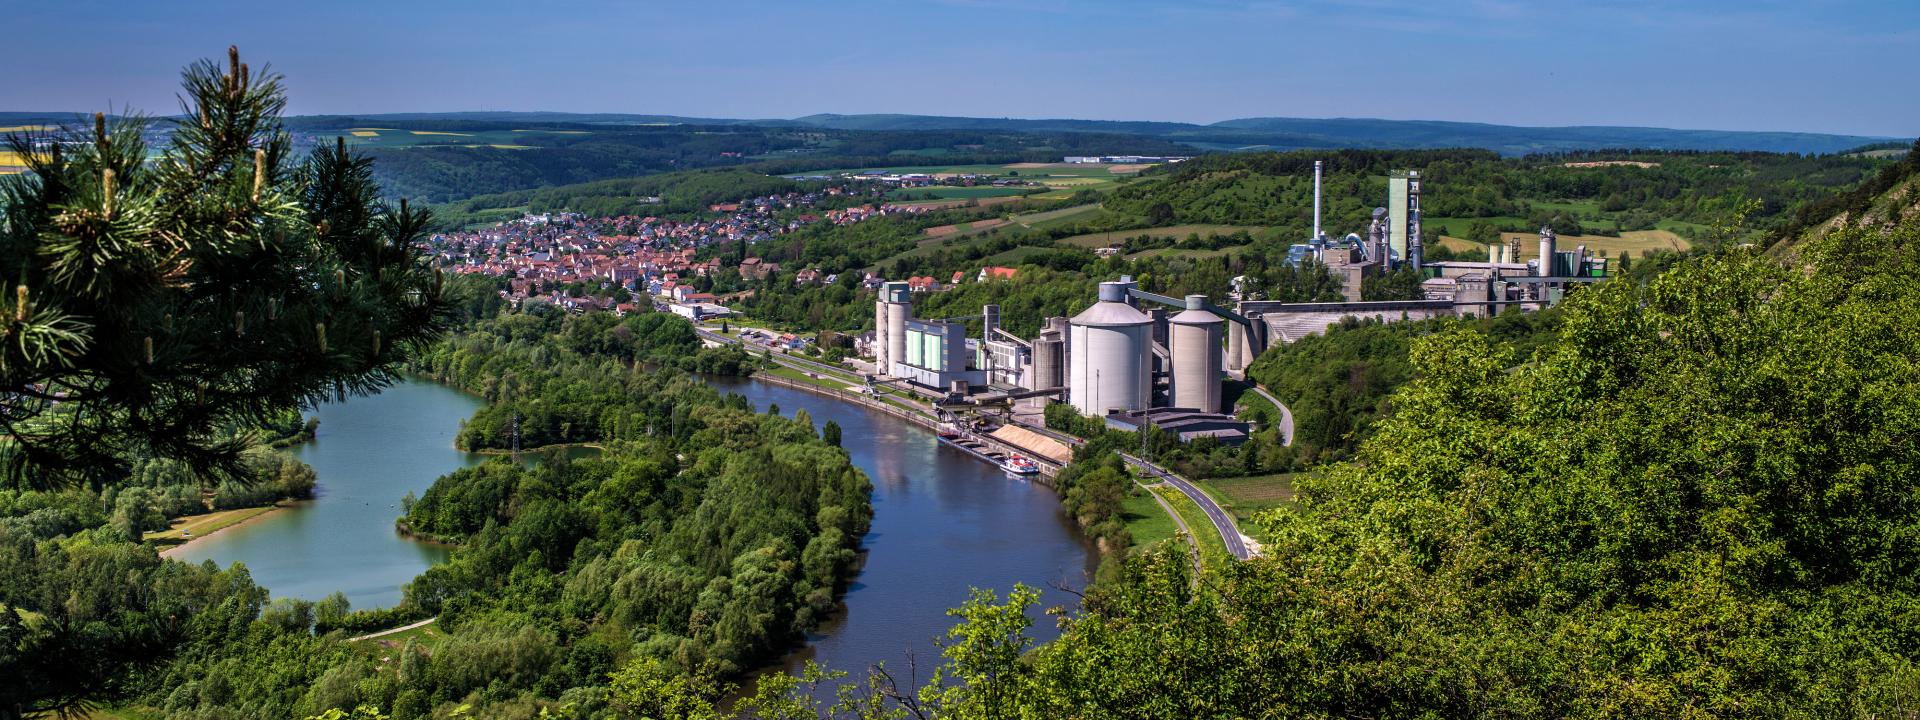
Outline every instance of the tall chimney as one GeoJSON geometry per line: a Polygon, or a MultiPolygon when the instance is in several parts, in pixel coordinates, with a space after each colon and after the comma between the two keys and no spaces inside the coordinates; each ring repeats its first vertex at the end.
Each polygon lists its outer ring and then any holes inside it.
{"type": "Polygon", "coordinates": [[[1322,171],[1323,161],[1315,160],[1314,166],[1313,230],[1312,242],[1319,244],[1322,237],[1321,205],[1322,201],[1322,171]]]}

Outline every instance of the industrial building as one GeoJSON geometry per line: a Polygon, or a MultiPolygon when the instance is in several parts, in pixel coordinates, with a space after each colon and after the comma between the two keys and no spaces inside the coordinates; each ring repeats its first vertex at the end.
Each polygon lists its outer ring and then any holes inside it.
{"type": "Polygon", "coordinates": [[[998,306],[986,305],[978,316],[936,319],[915,319],[904,283],[883,283],[876,307],[876,332],[872,347],[880,382],[902,382],[925,393],[990,402],[1049,397],[1068,403],[1087,416],[1118,416],[1132,413],[1151,422],[1158,410],[1178,409],[1184,422],[1206,421],[1212,429],[1240,430],[1217,435],[1226,443],[1244,439],[1247,424],[1222,414],[1226,327],[1230,321],[1250,326],[1251,322],[1196,295],[1180,300],[1141,291],[1130,278],[1100,284],[1097,302],[1075,316],[1047,318],[1038,336],[1029,342],[1000,328],[998,306]],[[979,319],[981,336],[969,339],[964,322],[979,319]],[[1165,305],[1181,310],[1169,317],[1165,305]]]}
{"type": "Polygon", "coordinates": [[[875,382],[898,382],[949,403],[1009,404],[1024,399],[1050,398],[1069,404],[1085,416],[1105,418],[1111,427],[1133,429],[1149,423],[1176,433],[1184,440],[1208,436],[1230,444],[1245,441],[1248,425],[1228,415],[1222,384],[1227,375],[1238,376],[1271,344],[1293,342],[1351,318],[1390,322],[1462,315],[1489,316],[1507,308],[1538,309],[1557,303],[1569,287],[1606,277],[1606,259],[1590,257],[1584,246],[1562,251],[1551,229],[1541,228],[1539,258],[1520,263],[1520,242],[1490,247],[1488,261],[1423,262],[1419,172],[1395,172],[1388,178],[1388,204],[1375,210],[1364,236],[1353,232],[1334,242],[1321,226],[1321,163],[1315,163],[1314,235],[1288,252],[1290,262],[1313,257],[1346,282],[1346,302],[1286,303],[1252,297],[1243,278],[1235,278],[1232,310],[1213,304],[1202,294],[1178,299],[1143,291],[1128,277],[1099,284],[1095,303],[1071,317],[1047,317],[1034,339],[1021,338],[1001,328],[999,308],[988,304],[978,315],[935,319],[914,318],[909,283],[883,282],[875,310],[875,382]],[[1362,302],[1357,299],[1365,276],[1410,267],[1423,275],[1422,299],[1362,302]],[[968,337],[968,322],[979,320],[980,336],[968,337]]]}

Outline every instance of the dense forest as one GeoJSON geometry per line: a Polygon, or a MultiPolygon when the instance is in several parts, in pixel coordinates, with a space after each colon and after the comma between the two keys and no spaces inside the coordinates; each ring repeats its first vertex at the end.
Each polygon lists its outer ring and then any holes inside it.
{"type": "Polygon", "coordinates": [[[1428,219],[1487,219],[1483,226],[1495,231],[1528,232],[1549,224],[1565,235],[1614,233],[1674,226],[1674,222],[1705,225],[1720,221],[1742,200],[1760,203],[1748,219],[1757,229],[1778,226],[1801,207],[1859,183],[1889,161],[1864,157],[1752,153],[1652,152],[1594,152],[1502,158],[1489,152],[1465,150],[1399,151],[1338,150],[1273,154],[1258,153],[1209,155],[1147,173],[1165,181],[1136,183],[1116,190],[1103,202],[1106,209],[1146,220],[1148,225],[1199,223],[1279,226],[1288,229],[1287,237],[1307,237],[1311,228],[1312,162],[1326,161],[1326,225],[1342,232],[1363,232],[1373,208],[1386,204],[1383,178],[1393,171],[1419,170],[1424,214],[1428,219]]]}
{"type": "MultiPolygon", "coordinates": [[[[401,717],[424,717],[461,702],[506,709],[560,700],[592,717],[607,708],[609,675],[633,657],[724,678],[764,662],[834,610],[870,517],[867,481],[839,449],[817,438],[810,420],[755,414],[739,397],[721,397],[679,369],[647,370],[645,363],[674,357],[711,369],[734,358],[690,351],[686,322],[667,314],[628,318],[510,313],[475,325],[428,355],[451,380],[498,393],[554,404],[560,426],[576,420],[581,435],[604,449],[597,457],[571,461],[557,454],[530,466],[504,459],[444,476],[419,499],[408,498],[402,528],[459,546],[452,559],[412,581],[399,608],[353,613],[339,597],[318,603],[269,597],[243,571],[162,561],[126,534],[130,503],[171,503],[174,468],[152,463],[107,494],[0,491],[0,611],[8,615],[1,667],[19,671],[0,701],[9,708],[92,697],[143,706],[177,717],[295,717],[370,703],[401,717]],[[346,644],[345,635],[435,616],[444,640],[390,649],[346,644]]],[[[546,440],[542,424],[527,422],[529,446],[546,440]]]]}
{"type": "Polygon", "coordinates": [[[1511,311],[1492,318],[1441,318],[1409,322],[1385,323],[1350,318],[1322,333],[1270,348],[1248,369],[1249,376],[1275,394],[1295,415],[1294,451],[1304,457],[1329,461],[1345,458],[1373,432],[1376,421],[1391,414],[1392,394],[1415,376],[1411,352],[1422,338],[1467,328],[1483,334],[1522,362],[1551,347],[1559,328],[1559,309],[1534,312],[1511,311]]]}
{"type": "Polygon", "coordinates": [[[534,306],[527,311],[488,319],[432,348],[414,361],[414,371],[481,396],[490,402],[465,424],[455,441],[462,449],[511,449],[515,430],[523,447],[633,439],[687,424],[684,407],[677,411],[671,397],[656,398],[627,389],[628,379],[663,368],[731,375],[750,373],[759,363],[737,347],[703,348],[690,323],[666,313],[642,313],[622,319],[607,313],[571,314],[550,306],[534,306]]]}
{"type": "Polygon", "coordinates": [[[851,166],[896,164],[931,158],[947,163],[1055,161],[1068,154],[1191,154],[1193,149],[1170,141],[1126,134],[950,129],[906,130],[865,130],[688,123],[582,122],[533,121],[517,123],[480,119],[358,119],[350,117],[316,116],[289,119],[289,126],[303,142],[324,144],[336,136],[350,138],[376,162],[376,179],[391,197],[410,197],[440,204],[477,196],[705,168],[746,167],[762,175],[851,166]]]}

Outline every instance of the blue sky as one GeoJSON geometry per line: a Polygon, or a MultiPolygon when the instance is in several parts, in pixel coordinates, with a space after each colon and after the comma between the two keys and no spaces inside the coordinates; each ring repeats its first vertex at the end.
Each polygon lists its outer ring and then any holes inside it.
{"type": "Polygon", "coordinates": [[[946,0],[727,2],[332,0],[299,3],[123,0],[24,0],[9,10],[8,79],[0,82],[0,110],[91,110],[127,104],[151,112],[173,112],[177,68],[237,43],[250,61],[266,61],[288,77],[293,114],[502,109],[653,113],[713,117],[791,117],[820,112],[1211,121],[1261,116],[1462,120],[1524,125],[1590,124],[1920,135],[1920,0],[1571,1],[1317,0],[1154,2],[1127,0],[946,0]]]}

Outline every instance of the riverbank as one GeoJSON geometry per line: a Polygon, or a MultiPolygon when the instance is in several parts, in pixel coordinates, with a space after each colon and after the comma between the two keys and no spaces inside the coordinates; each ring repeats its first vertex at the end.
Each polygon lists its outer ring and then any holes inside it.
{"type": "MultiPolygon", "coordinates": [[[[526,448],[519,450],[517,454],[526,455],[540,454],[552,450],[570,450],[583,448],[605,453],[607,448],[597,443],[591,442],[582,442],[578,443],[560,443],[545,445],[533,448],[526,448]]],[[[509,456],[517,453],[513,450],[492,448],[474,449],[459,448],[456,442],[455,449],[471,454],[487,456],[509,456]]]]}
{"type": "Polygon", "coordinates": [[[196,543],[225,530],[255,522],[279,509],[293,505],[288,501],[280,501],[271,505],[232,509],[179,517],[172,520],[168,530],[147,533],[142,537],[142,541],[161,548],[160,557],[170,557],[196,543]]]}
{"type": "MultiPolygon", "coordinates": [[[[762,370],[749,378],[847,402],[910,422],[937,435],[940,428],[940,422],[931,416],[904,408],[894,403],[850,390],[841,390],[818,383],[801,380],[762,370]]],[[[1018,447],[993,438],[985,438],[995,451],[1037,458],[1044,458],[1028,448],[1018,447]]],[[[1031,481],[1054,490],[1052,476],[1060,469],[1051,463],[1041,460],[1041,474],[1031,476],[1031,481]]],[[[949,447],[963,451],[995,469],[1000,469],[1000,464],[977,449],[950,442],[949,447]]]]}

